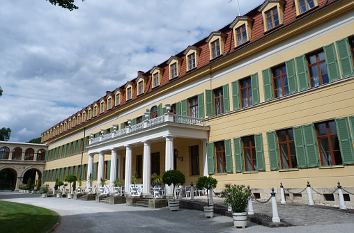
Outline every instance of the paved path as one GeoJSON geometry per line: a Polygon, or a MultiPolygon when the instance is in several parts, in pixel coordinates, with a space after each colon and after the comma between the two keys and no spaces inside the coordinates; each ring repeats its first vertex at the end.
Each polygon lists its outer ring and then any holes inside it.
{"type": "MultiPolygon", "coordinates": [[[[0,193],[0,199],[6,199],[17,202],[31,204],[51,209],[57,212],[62,216],[60,225],[56,230],[57,233],[86,233],[101,232],[108,233],[112,232],[127,233],[163,233],[168,232],[175,233],[179,232],[206,233],[213,233],[242,232],[246,233],[253,232],[274,232],[291,233],[300,232],[313,233],[311,232],[332,233],[351,232],[354,228],[354,222],[349,223],[335,224],[329,219],[330,224],[324,225],[317,225],[281,228],[274,229],[252,224],[246,229],[240,229],[235,231],[232,226],[232,219],[224,216],[217,216],[212,219],[205,219],[202,212],[190,210],[183,210],[176,212],[171,212],[165,208],[158,210],[122,205],[108,205],[108,204],[75,200],[51,198],[43,198],[26,195],[16,195],[0,193]]],[[[327,218],[326,214],[323,218],[327,218]]]]}

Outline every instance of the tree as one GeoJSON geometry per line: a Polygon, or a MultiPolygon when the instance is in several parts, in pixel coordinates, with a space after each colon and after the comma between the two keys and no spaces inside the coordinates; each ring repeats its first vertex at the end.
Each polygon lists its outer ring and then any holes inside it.
{"type": "Polygon", "coordinates": [[[34,138],[27,142],[30,143],[37,143],[37,144],[41,143],[41,137],[37,137],[39,138],[34,138]]]}
{"type": "Polygon", "coordinates": [[[75,5],[75,0],[45,0],[48,1],[53,5],[57,5],[63,8],[67,9],[71,11],[75,9],[78,9],[78,7],[79,6],[75,5]]]}
{"type": "Polygon", "coordinates": [[[10,128],[6,128],[4,127],[0,129],[0,141],[8,141],[10,138],[11,130],[10,128]]]}

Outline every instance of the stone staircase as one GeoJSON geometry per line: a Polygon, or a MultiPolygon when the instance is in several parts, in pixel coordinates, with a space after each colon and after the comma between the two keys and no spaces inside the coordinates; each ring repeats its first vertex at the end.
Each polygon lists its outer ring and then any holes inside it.
{"type": "Polygon", "coordinates": [[[149,199],[145,198],[138,198],[140,199],[136,199],[134,203],[133,201],[133,206],[146,207],[148,208],[149,206],[149,199]]]}

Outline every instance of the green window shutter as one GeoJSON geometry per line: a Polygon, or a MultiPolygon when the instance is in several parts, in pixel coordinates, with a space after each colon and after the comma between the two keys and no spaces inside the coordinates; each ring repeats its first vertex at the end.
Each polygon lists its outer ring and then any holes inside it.
{"type": "Polygon", "coordinates": [[[187,116],[187,100],[182,100],[181,103],[181,115],[183,116],[187,116]]]}
{"type": "Polygon", "coordinates": [[[349,123],[351,131],[351,135],[352,143],[353,151],[354,149],[354,116],[350,116],[349,119],[349,123]]]}
{"type": "Polygon", "coordinates": [[[297,162],[298,168],[307,168],[308,164],[307,159],[307,155],[305,145],[304,131],[303,126],[298,126],[293,128],[294,138],[295,151],[296,155],[297,162]]]}
{"type": "Polygon", "coordinates": [[[71,143],[68,143],[67,147],[67,151],[66,155],[69,156],[71,155],[71,143]]]}
{"type": "Polygon", "coordinates": [[[209,143],[207,146],[207,151],[208,167],[208,172],[209,174],[213,174],[215,173],[215,169],[214,154],[215,153],[214,150],[214,143],[209,143]]]}
{"type": "Polygon", "coordinates": [[[252,95],[252,105],[256,105],[259,104],[260,101],[259,90],[258,73],[251,75],[251,79],[252,95]]]}
{"type": "Polygon", "coordinates": [[[166,107],[164,107],[163,106],[162,111],[163,114],[167,113],[167,111],[166,107]]]}
{"type": "Polygon", "coordinates": [[[297,81],[299,88],[300,92],[301,91],[305,90],[310,86],[308,76],[308,71],[307,60],[305,55],[301,55],[303,56],[296,57],[295,59],[297,78],[298,79],[297,81]]]}
{"type": "Polygon", "coordinates": [[[240,106],[240,95],[239,82],[238,80],[233,82],[232,83],[232,90],[233,106],[233,110],[235,111],[239,110],[240,106]]]}
{"type": "Polygon", "coordinates": [[[338,53],[340,67],[342,75],[342,77],[347,77],[351,76],[352,73],[353,75],[353,67],[352,56],[349,43],[348,38],[346,38],[336,42],[337,49],[338,53]]]}
{"type": "Polygon", "coordinates": [[[178,115],[182,115],[181,104],[181,102],[177,102],[176,105],[176,114],[178,115]]]}
{"type": "Polygon", "coordinates": [[[230,105],[229,90],[229,84],[227,84],[223,86],[223,103],[224,113],[226,113],[230,111],[230,105]]]}
{"type": "Polygon", "coordinates": [[[136,124],[136,118],[135,118],[131,120],[131,124],[134,125],[136,124]]]}
{"type": "Polygon", "coordinates": [[[304,131],[305,145],[307,157],[308,165],[308,167],[317,167],[318,165],[319,159],[319,155],[316,140],[317,142],[315,133],[314,126],[315,125],[312,124],[304,126],[304,131]]]}
{"type": "Polygon", "coordinates": [[[204,93],[202,93],[198,95],[198,116],[200,119],[204,119],[205,118],[204,105],[204,93]]]}
{"type": "Polygon", "coordinates": [[[49,153],[47,150],[45,153],[45,161],[48,161],[48,157],[49,153]]]}
{"type": "Polygon", "coordinates": [[[111,165],[111,161],[109,161],[111,160],[107,161],[107,167],[106,171],[107,171],[106,175],[106,179],[109,179],[110,177],[110,171],[111,165]]]}
{"type": "Polygon", "coordinates": [[[162,116],[163,114],[162,105],[161,102],[158,106],[157,112],[158,116],[162,116]]]}
{"type": "Polygon", "coordinates": [[[231,141],[229,138],[228,140],[224,140],[225,152],[226,169],[226,172],[229,173],[233,173],[233,162],[231,150],[231,141]]]}
{"type": "Polygon", "coordinates": [[[74,140],[72,149],[73,153],[71,154],[76,154],[77,146],[77,141],[75,141],[74,140]]]}
{"type": "Polygon", "coordinates": [[[254,136],[255,142],[256,156],[257,166],[257,170],[260,171],[265,171],[264,153],[263,148],[262,134],[258,134],[254,136]]]}
{"type": "Polygon", "coordinates": [[[273,89],[272,78],[271,69],[267,69],[262,71],[264,87],[265,101],[268,101],[273,99],[273,89]]]}
{"type": "Polygon", "coordinates": [[[124,129],[125,128],[125,124],[123,123],[120,124],[120,129],[124,129]]]}
{"type": "Polygon", "coordinates": [[[83,139],[79,139],[78,144],[78,153],[81,153],[82,151],[82,147],[83,139]]]}
{"type": "Polygon", "coordinates": [[[98,163],[94,163],[93,166],[92,176],[93,180],[96,180],[97,178],[97,169],[98,163]]]}
{"type": "Polygon", "coordinates": [[[290,94],[294,94],[294,93],[298,92],[298,87],[296,74],[295,67],[295,60],[293,59],[290,60],[285,62],[286,66],[286,71],[288,80],[289,92],[290,94]]]}
{"type": "Polygon", "coordinates": [[[74,167],[71,167],[70,170],[70,175],[74,175],[74,167]]]}
{"type": "Polygon", "coordinates": [[[344,165],[345,164],[353,164],[354,162],[354,154],[352,140],[350,134],[350,130],[348,122],[348,118],[343,118],[339,119],[336,119],[336,125],[338,138],[340,146],[340,149],[344,165]]]}
{"type": "Polygon", "coordinates": [[[215,113],[213,101],[213,95],[212,90],[207,90],[205,91],[206,99],[206,115],[209,117],[211,117],[215,115],[215,113]]]}
{"type": "Polygon", "coordinates": [[[242,172],[243,170],[243,166],[242,151],[241,138],[235,138],[234,141],[234,158],[236,166],[236,172],[242,172]]]}
{"type": "Polygon", "coordinates": [[[268,150],[270,164],[270,168],[272,171],[280,169],[279,168],[279,159],[278,148],[277,137],[276,132],[267,132],[268,150]]]}
{"type": "Polygon", "coordinates": [[[333,42],[332,44],[328,45],[323,48],[325,53],[327,66],[328,73],[329,77],[329,81],[332,82],[340,78],[337,60],[337,56],[335,46],[333,42]]]}

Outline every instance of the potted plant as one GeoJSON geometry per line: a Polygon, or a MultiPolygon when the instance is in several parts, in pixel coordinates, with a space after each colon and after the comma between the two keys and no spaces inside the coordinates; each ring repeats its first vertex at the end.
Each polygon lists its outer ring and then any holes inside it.
{"type": "Polygon", "coordinates": [[[65,177],[65,181],[69,183],[69,192],[67,196],[68,199],[71,199],[72,197],[72,186],[71,184],[75,182],[76,182],[77,179],[76,176],[72,175],[67,176],[65,177]]]}
{"type": "Polygon", "coordinates": [[[175,188],[177,185],[181,185],[185,183],[185,177],[183,173],[177,170],[169,170],[163,174],[163,183],[164,183],[170,186],[171,185],[172,185],[173,197],[173,199],[168,199],[168,204],[169,208],[171,211],[175,211],[179,210],[179,200],[176,199],[175,188]]]}
{"type": "Polygon", "coordinates": [[[214,178],[210,176],[201,176],[203,177],[199,177],[197,183],[197,188],[200,189],[206,189],[207,191],[207,206],[204,207],[204,211],[205,217],[210,218],[214,217],[213,216],[213,200],[212,202],[213,189],[215,189],[217,184],[217,180],[214,178]]]}
{"type": "Polygon", "coordinates": [[[157,173],[153,173],[151,177],[151,183],[153,186],[154,187],[160,187],[162,183],[162,178],[161,176],[156,174],[157,173]]]}
{"type": "Polygon", "coordinates": [[[40,193],[42,198],[48,197],[47,196],[47,194],[49,190],[48,189],[48,185],[42,185],[39,190],[39,194],[40,193]]]}
{"type": "Polygon", "coordinates": [[[251,193],[251,190],[247,187],[243,185],[231,185],[227,184],[229,185],[225,185],[225,188],[221,196],[225,198],[225,204],[230,205],[233,213],[233,217],[234,227],[240,227],[245,228],[247,225],[247,214],[246,210],[251,193]]]}
{"type": "Polygon", "coordinates": [[[63,181],[61,181],[58,179],[57,178],[55,184],[54,188],[56,192],[56,197],[59,198],[61,197],[61,192],[57,190],[60,188],[60,187],[64,185],[63,181]]]}

